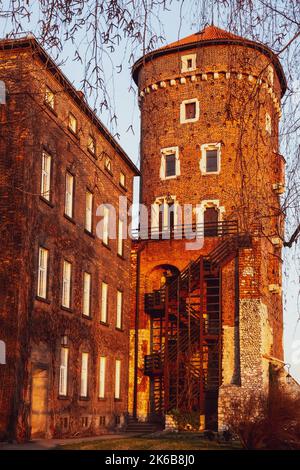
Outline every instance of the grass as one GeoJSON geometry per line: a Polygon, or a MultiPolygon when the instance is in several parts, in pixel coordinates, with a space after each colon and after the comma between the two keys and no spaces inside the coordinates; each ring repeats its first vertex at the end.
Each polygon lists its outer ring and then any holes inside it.
{"type": "Polygon", "coordinates": [[[115,439],[103,440],[100,437],[98,441],[86,442],[82,442],[60,446],[58,448],[62,450],[237,450],[241,449],[241,445],[237,442],[223,442],[211,441],[204,439],[202,435],[198,433],[158,433],[151,435],[142,435],[134,437],[127,437],[115,439]]]}

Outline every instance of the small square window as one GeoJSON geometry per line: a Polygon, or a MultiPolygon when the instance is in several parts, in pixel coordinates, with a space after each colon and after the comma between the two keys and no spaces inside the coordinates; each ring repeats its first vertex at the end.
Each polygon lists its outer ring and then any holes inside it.
{"type": "Polygon", "coordinates": [[[71,131],[75,134],[77,134],[77,120],[75,116],[71,113],[69,113],[68,126],[71,131]]]}
{"type": "Polygon", "coordinates": [[[94,137],[90,135],[89,134],[87,147],[90,153],[94,155],[95,155],[96,151],[96,142],[94,137]]]}
{"type": "Polygon", "coordinates": [[[45,91],[45,103],[52,109],[54,109],[55,105],[55,97],[54,93],[50,88],[46,86],[45,91]]]}
{"type": "Polygon", "coordinates": [[[106,157],[105,160],[105,165],[106,171],[107,169],[110,173],[112,170],[112,166],[111,159],[108,157],[106,157]]]}
{"type": "Polygon", "coordinates": [[[182,56],[181,59],[181,72],[187,72],[192,71],[196,69],[196,54],[189,54],[191,55],[182,56]]]}
{"type": "Polygon", "coordinates": [[[216,149],[214,150],[206,150],[206,171],[207,173],[212,172],[217,172],[218,170],[218,150],[216,149]]]}
{"type": "Polygon", "coordinates": [[[166,160],[166,177],[176,176],[176,155],[174,154],[169,154],[165,156],[166,160]]]}
{"type": "Polygon", "coordinates": [[[126,185],[126,177],[124,173],[122,172],[120,172],[120,178],[119,182],[122,187],[125,187],[126,185]]]}

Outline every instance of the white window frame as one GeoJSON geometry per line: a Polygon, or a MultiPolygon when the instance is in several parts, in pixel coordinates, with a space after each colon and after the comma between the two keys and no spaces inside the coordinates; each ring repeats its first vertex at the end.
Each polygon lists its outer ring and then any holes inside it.
{"type": "Polygon", "coordinates": [[[66,172],[65,181],[65,207],[64,211],[67,216],[71,218],[73,218],[73,207],[74,187],[74,176],[68,171],[66,172]]]}
{"type": "Polygon", "coordinates": [[[60,354],[60,364],[59,385],[59,395],[62,396],[67,396],[68,384],[68,365],[69,349],[66,347],[61,347],[60,354]]]}
{"type": "Polygon", "coordinates": [[[85,230],[89,232],[90,233],[92,233],[93,223],[93,212],[92,214],[93,208],[93,194],[91,191],[87,190],[86,191],[86,196],[85,200],[86,204],[85,209],[85,230]]]}
{"type": "Polygon", "coordinates": [[[166,196],[157,197],[154,202],[151,206],[151,229],[155,235],[159,228],[159,217],[160,207],[163,206],[163,225],[162,229],[165,230],[168,228],[169,214],[169,208],[168,201],[172,200],[174,207],[174,227],[181,223],[182,215],[180,212],[180,206],[177,200],[175,195],[170,195],[166,196]]]}
{"type": "Polygon", "coordinates": [[[81,376],[80,393],[80,397],[87,397],[88,395],[88,375],[89,359],[89,353],[85,352],[81,352],[81,376]]]}
{"type": "Polygon", "coordinates": [[[49,251],[43,247],[39,247],[38,273],[37,293],[38,297],[45,299],[47,298],[47,294],[48,272],[48,263],[49,251]]]}
{"type": "Polygon", "coordinates": [[[180,123],[183,124],[188,123],[192,123],[198,121],[200,116],[200,104],[198,99],[196,98],[191,98],[193,99],[184,100],[181,102],[180,109],[180,123]],[[194,103],[196,104],[196,108],[195,117],[190,119],[186,118],[186,104],[191,104],[189,103],[194,103]]]}
{"type": "Polygon", "coordinates": [[[124,240],[123,235],[124,223],[122,219],[120,218],[119,217],[118,226],[118,232],[117,249],[117,253],[119,256],[123,256],[124,248],[124,240]]]}
{"type": "Polygon", "coordinates": [[[110,244],[109,243],[109,208],[106,206],[104,206],[103,209],[103,227],[102,242],[106,245],[110,244]]]}
{"type": "Polygon", "coordinates": [[[174,179],[180,176],[180,167],[179,152],[179,148],[177,147],[167,147],[169,148],[165,148],[161,149],[161,157],[160,174],[160,178],[161,180],[165,180],[174,179]],[[175,175],[170,176],[166,176],[166,156],[171,154],[175,154],[175,160],[176,158],[175,167],[175,175]]]}
{"type": "Polygon", "coordinates": [[[41,184],[41,196],[48,201],[50,201],[51,193],[51,168],[52,158],[47,152],[43,151],[42,156],[42,163],[41,184]]]}
{"type": "Polygon", "coordinates": [[[107,323],[108,315],[108,285],[106,282],[102,281],[101,288],[101,311],[100,320],[101,322],[106,324],[107,323]]]}
{"type": "Polygon", "coordinates": [[[62,306],[66,308],[70,308],[71,304],[71,285],[72,269],[72,265],[69,261],[65,260],[63,262],[63,269],[62,290],[62,306]]]}
{"type": "Polygon", "coordinates": [[[98,397],[101,399],[105,398],[105,389],[106,369],[106,356],[100,356],[99,361],[99,390],[98,397]]]}
{"type": "Polygon", "coordinates": [[[201,173],[203,175],[213,175],[220,174],[221,170],[221,143],[208,143],[201,145],[201,156],[199,164],[201,173]],[[207,170],[207,166],[206,151],[208,151],[209,150],[217,150],[217,164],[218,170],[214,172],[208,172],[207,170]]]}
{"type": "Polygon", "coordinates": [[[182,73],[196,70],[197,66],[196,62],[197,56],[196,54],[187,54],[189,55],[185,55],[181,56],[181,71],[182,73]],[[188,61],[191,60],[192,60],[192,67],[188,67],[188,61]]]}
{"type": "Polygon", "coordinates": [[[54,93],[49,86],[46,85],[45,90],[45,95],[44,100],[47,105],[52,109],[54,110],[55,108],[55,95],[54,93]]]}
{"type": "Polygon", "coordinates": [[[114,398],[118,400],[120,399],[121,385],[121,360],[117,359],[115,361],[115,383],[114,398]]]}
{"type": "Polygon", "coordinates": [[[120,185],[124,188],[126,187],[126,176],[124,172],[120,171],[120,176],[119,181],[120,185]]]}
{"type": "Polygon", "coordinates": [[[68,126],[69,130],[75,134],[77,134],[78,130],[78,121],[75,115],[71,112],[69,112],[68,119],[68,126]]]}
{"type": "Polygon", "coordinates": [[[90,317],[91,315],[91,274],[85,271],[83,274],[83,303],[82,312],[84,316],[90,317]]]}
{"type": "Polygon", "coordinates": [[[118,329],[122,329],[123,317],[123,291],[117,290],[117,300],[116,319],[116,328],[118,329]]]}
{"type": "Polygon", "coordinates": [[[89,134],[88,138],[87,147],[89,151],[92,155],[95,155],[96,153],[96,141],[94,137],[90,134],[89,134]]]}
{"type": "Polygon", "coordinates": [[[272,135],[272,120],[271,115],[267,112],[266,111],[265,120],[265,128],[266,132],[270,135],[272,135]]]}

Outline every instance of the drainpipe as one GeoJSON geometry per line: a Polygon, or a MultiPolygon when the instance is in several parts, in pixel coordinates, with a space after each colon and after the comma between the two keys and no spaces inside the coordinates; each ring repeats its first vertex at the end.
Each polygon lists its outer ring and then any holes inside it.
{"type": "Polygon", "coordinates": [[[137,255],[137,259],[136,282],[136,298],[135,321],[135,330],[134,353],[134,378],[133,401],[133,417],[136,418],[137,416],[137,404],[138,382],[138,356],[139,334],[139,308],[140,286],[140,251],[138,248],[137,255]]]}

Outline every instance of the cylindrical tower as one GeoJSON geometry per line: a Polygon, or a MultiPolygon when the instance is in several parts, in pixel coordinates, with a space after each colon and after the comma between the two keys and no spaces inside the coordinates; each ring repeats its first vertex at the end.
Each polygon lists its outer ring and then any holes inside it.
{"type": "Polygon", "coordinates": [[[133,76],[138,86],[141,115],[141,202],[146,205],[152,215],[152,232],[158,233],[157,240],[139,241],[134,250],[139,253],[139,291],[135,308],[136,324],[136,364],[148,363],[148,371],[135,370],[132,381],[133,407],[139,416],[168,414],[172,403],[182,410],[200,411],[201,426],[224,424],[229,397],[245,397],[255,388],[265,392],[268,386],[268,357],[282,358],[281,243],[282,224],[279,198],[284,189],[284,158],[279,154],[278,127],[281,112],[280,101],[287,87],[281,64],[271,50],[262,44],[247,40],[213,26],[208,26],[202,31],[146,55],[134,65],[133,76]],[[180,343],[185,341],[184,316],[192,329],[191,298],[199,297],[197,312],[200,323],[199,350],[190,338],[186,350],[180,343]],[[186,239],[176,240],[183,224],[196,224],[199,233],[204,234],[204,245],[187,245],[186,239]],[[177,281],[176,310],[164,304],[160,311],[154,308],[151,293],[160,292],[172,306],[171,292],[177,281]],[[187,381],[191,391],[198,381],[200,385],[197,396],[198,404],[184,405],[179,392],[187,381]],[[179,278],[186,265],[198,258],[200,276],[189,273],[189,294],[179,278]],[[219,329],[213,353],[205,324],[213,318],[215,322],[218,313],[219,329]],[[215,392],[210,394],[209,374],[219,376],[215,392]],[[171,240],[164,240],[162,234],[168,226],[171,230],[171,240]],[[191,365],[182,373],[181,360],[191,365]],[[170,328],[176,324],[176,330],[170,341],[170,328]],[[213,313],[213,294],[217,305],[213,313]],[[154,361],[160,364],[155,372],[154,361]]]}

